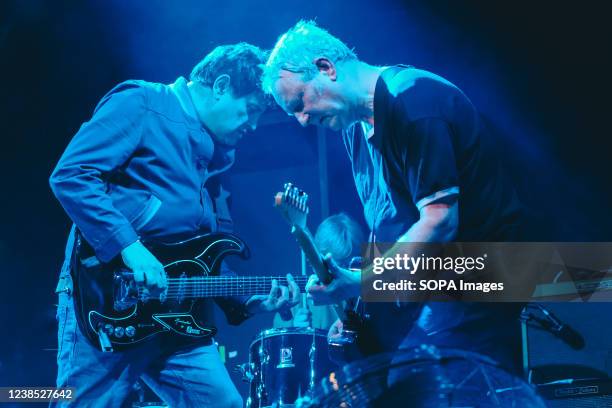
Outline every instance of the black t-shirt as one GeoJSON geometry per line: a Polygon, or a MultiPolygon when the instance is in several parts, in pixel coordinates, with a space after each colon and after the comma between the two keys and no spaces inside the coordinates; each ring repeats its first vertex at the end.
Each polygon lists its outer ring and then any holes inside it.
{"type": "MultiPolygon", "coordinates": [[[[457,199],[459,206],[459,220],[457,241],[517,241],[516,231],[522,217],[521,205],[509,180],[504,176],[492,140],[488,138],[478,112],[461,90],[441,77],[423,70],[399,66],[386,69],[377,81],[374,98],[374,133],[368,138],[368,126],[359,122],[344,133],[345,144],[351,160],[356,187],[364,208],[364,215],[377,242],[394,242],[419,219],[419,211],[423,206],[440,200],[457,199]]],[[[404,342],[404,346],[417,345],[422,342],[477,351],[487,354],[508,366],[514,365],[520,337],[517,328],[521,304],[501,304],[445,303],[428,302],[424,305],[419,319],[404,342]]],[[[394,322],[387,322],[382,315],[376,325],[382,331],[394,322]]]]}
{"type": "Polygon", "coordinates": [[[457,195],[459,206],[459,228],[456,241],[503,241],[517,238],[510,235],[510,228],[520,221],[522,210],[513,187],[503,172],[492,140],[488,135],[476,109],[460,89],[444,79],[429,72],[413,68],[394,67],[386,70],[377,83],[374,106],[375,128],[370,142],[382,157],[384,178],[393,192],[393,199],[411,204],[417,211],[425,205],[450,195],[457,195]]]}

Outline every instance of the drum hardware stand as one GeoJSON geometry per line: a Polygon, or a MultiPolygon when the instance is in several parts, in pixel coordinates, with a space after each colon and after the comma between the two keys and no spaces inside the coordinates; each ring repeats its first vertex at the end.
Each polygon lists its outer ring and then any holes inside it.
{"type": "Polygon", "coordinates": [[[259,382],[257,385],[257,394],[259,402],[260,402],[267,398],[267,393],[265,389],[264,383],[264,372],[263,367],[269,363],[269,356],[267,352],[263,348],[263,340],[258,351],[259,353],[261,367],[259,371],[259,382]]]}
{"type": "Polygon", "coordinates": [[[242,363],[244,364],[239,364],[235,365],[234,370],[234,372],[238,372],[241,376],[241,380],[244,382],[251,382],[254,378],[254,376],[249,363],[242,363]]]}
{"type": "MultiPolygon", "coordinates": [[[[310,366],[309,381],[309,388],[307,394],[312,397],[315,385],[314,377],[315,373],[315,366],[316,344],[316,332],[317,331],[313,330],[312,341],[311,347],[309,353],[310,366]]],[[[301,272],[302,276],[306,276],[308,267],[306,257],[304,252],[302,249],[301,254],[301,272]]],[[[302,296],[302,308],[308,308],[306,292],[302,296]]],[[[311,321],[308,327],[312,327],[312,319],[311,321]]]]}
{"type": "Polygon", "coordinates": [[[310,368],[310,377],[308,393],[311,397],[314,390],[315,384],[314,378],[315,372],[315,364],[316,346],[315,342],[316,338],[315,332],[313,330],[313,335],[312,344],[309,352],[310,368]]]}

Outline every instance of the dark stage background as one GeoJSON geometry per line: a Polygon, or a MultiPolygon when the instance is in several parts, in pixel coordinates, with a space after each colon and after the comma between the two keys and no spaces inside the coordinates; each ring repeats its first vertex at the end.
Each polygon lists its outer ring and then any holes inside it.
{"type": "MultiPolygon", "coordinates": [[[[361,59],[374,64],[407,63],[438,73],[461,87],[495,129],[494,135],[525,201],[541,221],[532,226],[532,240],[583,241],[612,241],[609,107],[611,33],[608,14],[594,2],[567,4],[560,2],[436,1],[408,2],[393,1],[267,2],[227,1],[125,1],[119,0],[71,1],[6,1],[0,3],[0,115],[1,134],[0,289],[0,385],[49,385],[54,383],[56,335],[54,290],[69,221],[48,188],[47,178],[64,148],[81,123],[89,118],[98,99],[118,82],[132,78],[169,83],[190,72],[192,66],[217,44],[245,41],[270,48],[278,36],[300,18],[313,18],[355,49],[361,59]]],[[[298,272],[298,250],[271,204],[273,195],[285,180],[293,180],[311,191],[313,212],[310,223],[314,228],[324,214],[343,210],[362,221],[343,145],[337,134],[327,133],[325,151],[320,147],[315,129],[303,129],[279,115],[274,115],[238,148],[237,163],[229,178],[233,194],[233,213],[238,233],[251,245],[253,260],[233,264],[240,274],[264,274],[298,272]],[[328,169],[329,210],[321,200],[320,163],[324,151],[328,169]]],[[[219,342],[237,353],[227,367],[246,361],[249,340],[257,331],[270,326],[271,316],[258,317],[237,328],[228,326],[219,314],[219,342]]]]}

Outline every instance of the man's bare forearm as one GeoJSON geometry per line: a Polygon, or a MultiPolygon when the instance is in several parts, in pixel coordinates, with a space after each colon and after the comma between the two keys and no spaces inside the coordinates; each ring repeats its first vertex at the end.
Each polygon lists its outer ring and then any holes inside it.
{"type": "MultiPolygon", "coordinates": [[[[398,254],[416,257],[425,252],[427,248],[427,244],[437,242],[439,243],[448,242],[455,238],[457,231],[457,219],[458,209],[456,203],[450,206],[445,204],[431,204],[421,211],[421,218],[408,229],[397,241],[392,247],[381,256],[385,258],[395,258],[398,254]],[[412,254],[406,254],[406,243],[412,243],[411,250],[412,254]]],[[[378,279],[377,275],[372,272],[372,265],[362,271],[362,284],[371,287],[375,279],[378,279]]]]}

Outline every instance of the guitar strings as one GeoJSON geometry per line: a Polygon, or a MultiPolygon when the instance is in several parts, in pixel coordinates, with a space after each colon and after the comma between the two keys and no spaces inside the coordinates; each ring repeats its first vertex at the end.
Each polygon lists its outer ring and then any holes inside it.
{"type": "MultiPolygon", "coordinates": [[[[143,300],[180,299],[210,297],[253,294],[268,294],[271,288],[273,279],[279,280],[279,284],[287,284],[287,277],[246,277],[224,276],[202,276],[200,277],[176,278],[168,278],[168,286],[165,292],[158,296],[144,295],[142,286],[138,288],[138,299],[143,300]]],[[[304,276],[298,276],[293,279],[302,289],[307,282],[308,278],[304,276]]]]}

